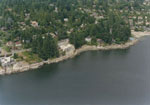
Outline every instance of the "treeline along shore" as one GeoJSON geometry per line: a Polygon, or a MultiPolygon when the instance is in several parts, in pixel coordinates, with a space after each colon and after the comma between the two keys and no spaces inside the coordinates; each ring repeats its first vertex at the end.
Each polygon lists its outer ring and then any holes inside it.
{"type": "Polygon", "coordinates": [[[80,48],[76,49],[73,53],[64,55],[65,56],[61,56],[57,58],[51,59],[45,60],[47,61],[42,61],[38,63],[36,63],[30,64],[24,61],[17,62],[15,65],[7,67],[2,69],[1,67],[0,71],[0,75],[3,75],[15,73],[23,72],[31,70],[34,70],[44,65],[44,64],[48,64],[57,63],[61,61],[68,60],[66,59],[72,58],[81,53],[87,51],[102,50],[106,50],[121,49],[125,49],[137,43],[141,37],[146,36],[150,36],[150,32],[138,32],[132,31],[132,35],[133,39],[123,44],[114,44],[103,46],[98,46],[88,45],[84,45],[80,48]]]}

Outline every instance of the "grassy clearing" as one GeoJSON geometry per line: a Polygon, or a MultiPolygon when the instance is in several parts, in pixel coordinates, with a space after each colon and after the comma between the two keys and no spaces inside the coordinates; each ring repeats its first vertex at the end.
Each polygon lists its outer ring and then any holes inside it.
{"type": "Polygon", "coordinates": [[[23,59],[24,60],[29,63],[31,64],[34,63],[41,62],[42,60],[42,59],[38,57],[38,55],[31,53],[33,52],[25,51],[27,52],[23,52],[20,54],[18,55],[21,56],[23,59]]]}

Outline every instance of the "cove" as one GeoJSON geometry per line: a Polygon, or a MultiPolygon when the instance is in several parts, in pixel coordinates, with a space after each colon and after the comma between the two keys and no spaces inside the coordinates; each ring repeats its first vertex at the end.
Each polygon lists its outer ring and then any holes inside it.
{"type": "Polygon", "coordinates": [[[0,105],[149,105],[150,103],[150,37],[144,37],[135,45],[127,49],[123,50],[96,51],[85,52],[74,58],[58,63],[54,64],[46,65],[38,69],[38,70],[9,75],[4,76],[0,76],[0,105]]]}

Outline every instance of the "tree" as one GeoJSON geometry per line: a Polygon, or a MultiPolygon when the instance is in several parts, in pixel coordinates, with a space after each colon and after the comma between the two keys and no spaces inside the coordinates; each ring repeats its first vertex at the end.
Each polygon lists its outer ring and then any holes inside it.
{"type": "Polygon", "coordinates": [[[70,36],[70,43],[74,44],[75,48],[79,48],[83,45],[85,44],[85,38],[82,33],[72,33],[74,34],[70,36]]]}
{"type": "Polygon", "coordinates": [[[51,35],[45,35],[43,36],[41,35],[39,36],[35,39],[34,40],[32,44],[32,52],[38,54],[39,56],[40,57],[45,60],[49,59],[50,58],[58,57],[59,55],[58,47],[55,39],[53,39],[51,35]]]}

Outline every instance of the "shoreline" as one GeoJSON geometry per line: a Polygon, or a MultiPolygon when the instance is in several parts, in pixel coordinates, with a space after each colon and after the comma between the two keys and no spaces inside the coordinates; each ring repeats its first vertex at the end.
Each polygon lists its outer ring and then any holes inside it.
{"type": "Polygon", "coordinates": [[[18,62],[16,62],[18,63],[14,65],[6,68],[4,69],[0,69],[0,75],[3,75],[16,73],[28,71],[37,69],[44,65],[45,64],[49,64],[56,63],[72,58],[83,52],[89,51],[102,50],[108,50],[123,49],[129,48],[129,47],[134,45],[138,42],[141,37],[146,36],[150,36],[150,32],[138,32],[132,31],[132,34],[135,39],[136,40],[126,42],[125,44],[115,44],[104,46],[95,46],[85,45],[78,49],[76,49],[74,53],[69,55],[62,56],[58,58],[52,59],[46,61],[38,62],[40,63],[29,64],[24,61],[18,62]]]}

